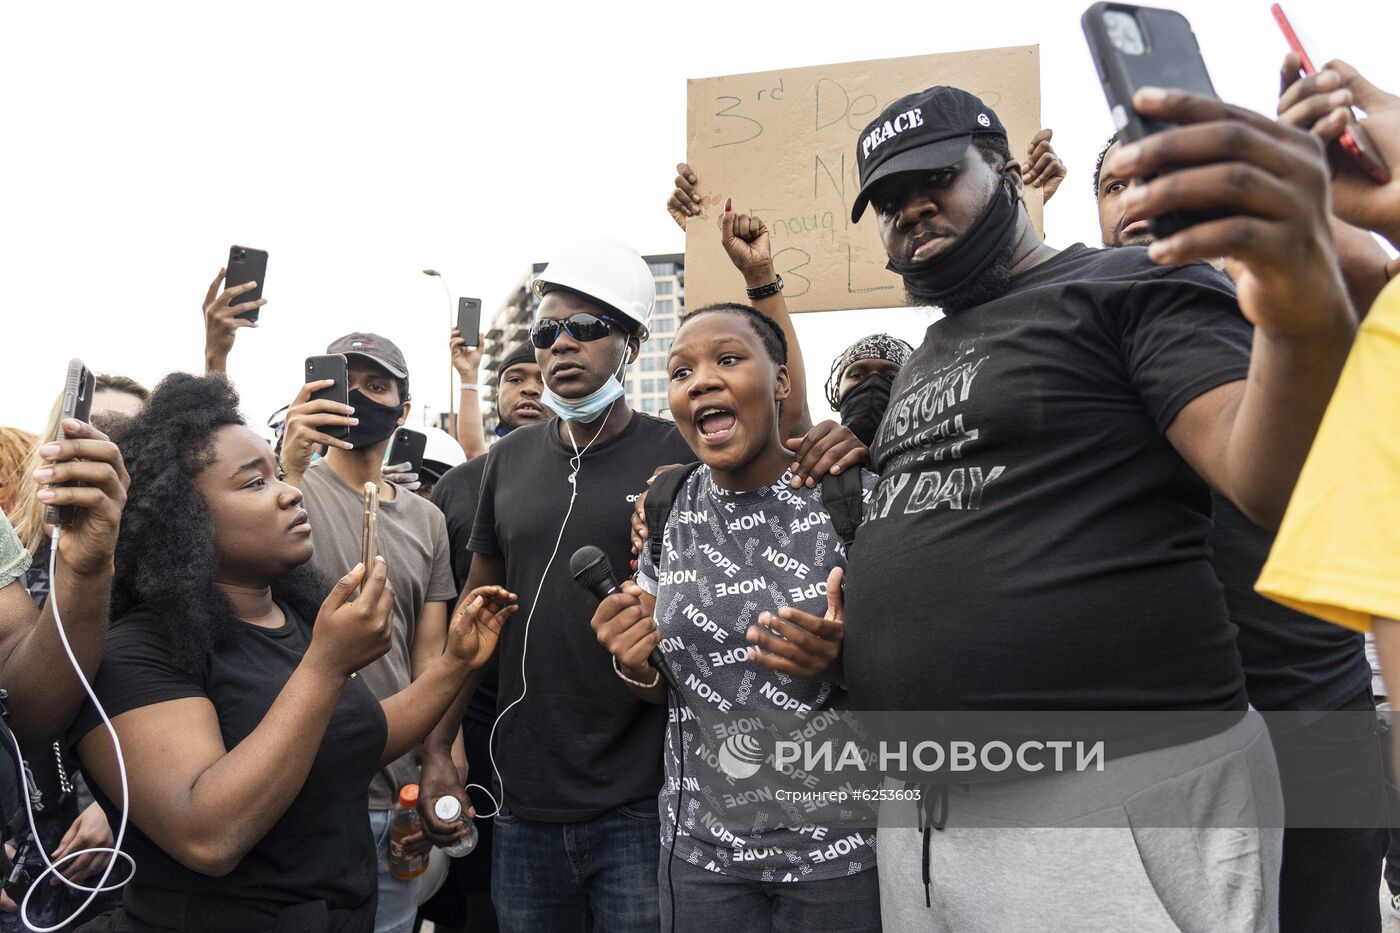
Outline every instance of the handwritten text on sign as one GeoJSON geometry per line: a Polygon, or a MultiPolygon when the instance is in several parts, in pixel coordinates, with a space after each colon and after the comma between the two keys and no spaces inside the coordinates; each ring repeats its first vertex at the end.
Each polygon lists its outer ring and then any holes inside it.
{"type": "MultiPolygon", "coordinates": [[[[795,312],[898,306],[905,303],[900,279],[884,268],[887,258],[879,240],[873,213],[868,211],[857,226],[850,221],[851,206],[860,187],[854,151],[859,133],[886,105],[909,93],[940,83],[972,91],[995,111],[1007,128],[1012,155],[1020,159],[1040,126],[1038,46],[1021,46],[689,80],[687,160],[699,177],[705,214],[687,221],[687,307],[741,298],[743,282],[721,247],[716,219],[726,197],[733,197],[735,210],[759,215],[768,223],[777,271],[783,276],[788,307],[795,312]]],[[[1033,221],[1041,227],[1041,201],[1038,189],[1028,189],[1026,197],[1033,221]]]]}

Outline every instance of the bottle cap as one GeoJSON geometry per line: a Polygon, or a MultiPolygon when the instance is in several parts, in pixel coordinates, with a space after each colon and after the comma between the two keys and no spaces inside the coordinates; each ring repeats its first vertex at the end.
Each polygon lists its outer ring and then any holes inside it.
{"type": "Polygon", "coordinates": [[[417,784],[409,784],[402,787],[399,793],[399,805],[406,809],[414,808],[417,804],[419,793],[419,788],[417,784]]]}
{"type": "Polygon", "coordinates": [[[462,809],[460,803],[454,796],[444,795],[436,800],[434,807],[434,812],[437,817],[444,822],[454,822],[462,817],[462,809]]]}

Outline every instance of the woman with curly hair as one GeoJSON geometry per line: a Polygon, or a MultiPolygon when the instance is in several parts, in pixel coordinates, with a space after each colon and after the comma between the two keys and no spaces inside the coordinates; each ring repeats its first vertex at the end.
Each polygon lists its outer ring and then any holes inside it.
{"type": "MultiPolygon", "coordinates": [[[[162,382],[142,412],[122,426],[119,441],[132,481],[115,557],[116,579],[107,649],[95,686],[119,737],[128,772],[130,829],[125,846],[138,866],[120,909],[83,928],[92,931],[146,931],[366,933],[374,927],[377,853],[365,814],[369,782],[378,768],[413,748],[439,719],[468,676],[490,656],[515,597],[497,586],[475,590],[455,613],[444,654],[408,688],[379,703],[355,674],[389,648],[392,593],[382,558],[372,568],[354,567],[326,594],[308,571],[313,535],[297,489],[282,482],[272,450],[239,417],[237,394],[223,378],[174,374],[162,382]]],[[[94,707],[86,707],[72,730],[82,762],[115,825],[122,786],[113,745],[94,707]]]]}

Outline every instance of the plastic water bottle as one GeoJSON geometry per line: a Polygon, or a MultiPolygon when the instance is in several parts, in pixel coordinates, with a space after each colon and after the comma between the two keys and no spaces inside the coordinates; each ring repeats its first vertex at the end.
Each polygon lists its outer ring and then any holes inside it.
{"type": "Polygon", "coordinates": [[[391,874],[402,881],[416,878],[428,868],[428,852],[416,856],[410,855],[403,850],[402,838],[421,832],[421,824],[416,810],[419,788],[415,783],[401,787],[397,806],[393,809],[390,821],[390,836],[388,860],[391,874]]]}
{"type": "Polygon", "coordinates": [[[434,812],[438,819],[445,823],[462,822],[466,829],[466,835],[451,846],[443,847],[442,851],[452,858],[461,858],[471,853],[478,843],[479,835],[473,821],[465,818],[459,801],[454,796],[442,796],[435,801],[434,812]]]}

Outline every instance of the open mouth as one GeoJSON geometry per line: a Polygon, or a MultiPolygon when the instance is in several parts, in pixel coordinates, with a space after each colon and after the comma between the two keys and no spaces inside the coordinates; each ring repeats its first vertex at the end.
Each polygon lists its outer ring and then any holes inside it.
{"type": "Polygon", "coordinates": [[[517,417],[539,417],[543,415],[543,409],[538,405],[532,402],[521,402],[514,407],[513,414],[517,417]]]}
{"type": "Polygon", "coordinates": [[[702,439],[707,444],[716,445],[725,443],[733,436],[737,427],[737,415],[731,410],[715,406],[705,406],[696,415],[694,421],[702,439]]]}

